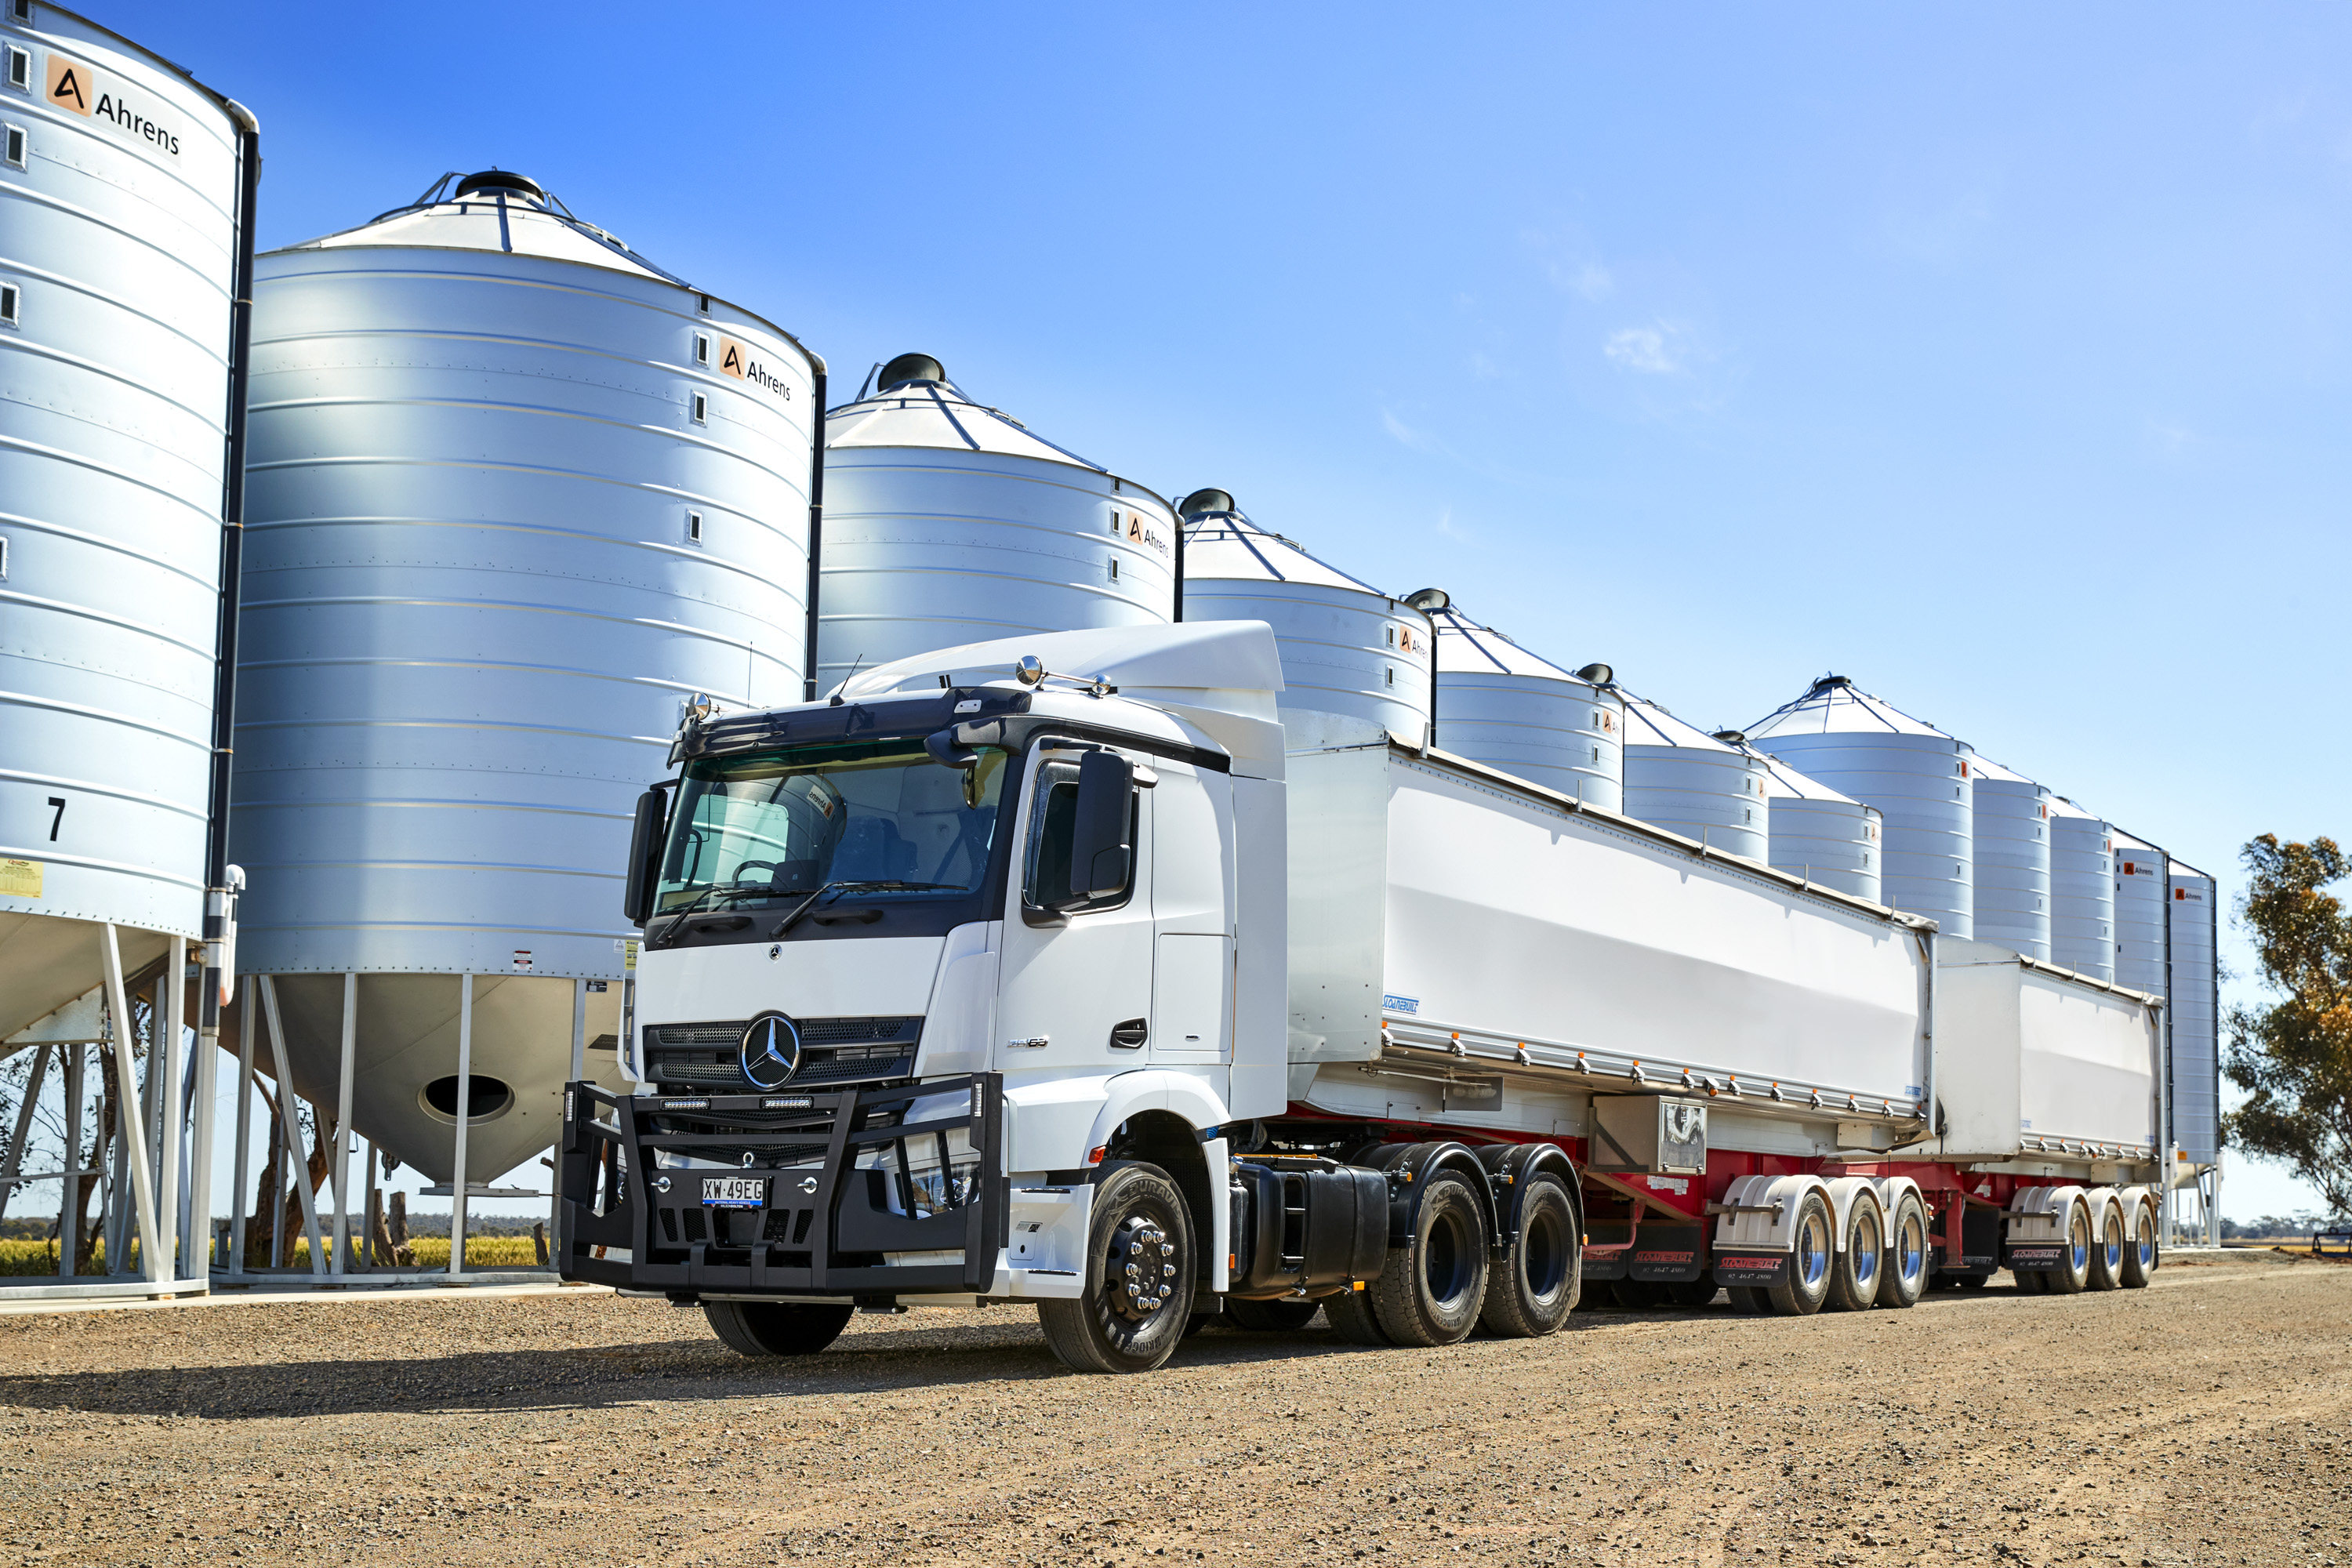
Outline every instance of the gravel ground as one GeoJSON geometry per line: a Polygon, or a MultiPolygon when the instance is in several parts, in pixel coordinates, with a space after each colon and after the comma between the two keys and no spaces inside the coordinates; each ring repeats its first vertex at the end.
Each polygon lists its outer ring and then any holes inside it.
{"type": "Polygon", "coordinates": [[[2252,1255],[2168,1262],[2151,1290],[2075,1297],[1933,1293],[1914,1310],[1755,1321],[1728,1310],[1581,1313],[1549,1341],[1475,1341],[1441,1352],[1348,1348],[1318,1325],[1285,1337],[1210,1329],[1154,1376],[1090,1379],[1063,1373],[1025,1310],[865,1316],[822,1358],[757,1365],[722,1349],[696,1312],[586,1292],[488,1300],[277,1302],[0,1319],[0,1563],[1878,1563],[1959,1558],[1994,1563],[2352,1564],[2352,1268],[2252,1255]]]}

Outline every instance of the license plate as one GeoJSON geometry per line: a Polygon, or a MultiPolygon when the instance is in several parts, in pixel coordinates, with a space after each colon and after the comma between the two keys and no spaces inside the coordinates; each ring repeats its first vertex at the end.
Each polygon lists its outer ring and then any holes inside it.
{"type": "Polygon", "coordinates": [[[703,1179],[702,1203],[706,1206],[760,1207],[764,1205],[766,1184],[764,1177],[714,1177],[703,1179]]]}

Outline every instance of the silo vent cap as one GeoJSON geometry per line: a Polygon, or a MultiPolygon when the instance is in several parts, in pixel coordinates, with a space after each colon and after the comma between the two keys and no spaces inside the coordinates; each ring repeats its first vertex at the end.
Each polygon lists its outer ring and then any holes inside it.
{"type": "Polygon", "coordinates": [[[1608,686],[1613,682],[1613,668],[1606,663],[1592,662],[1575,671],[1577,678],[1595,686],[1608,686]]]}
{"type": "Polygon", "coordinates": [[[914,382],[945,383],[948,379],[942,364],[932,356],[912,353],[898,355],[885,364],[878,375],[877,393],[914,382]]]}
{"type": "Polygon", "coordinates": [[[1848,687],[1852,685],[1851,679],[1842,675],[1827,674],[1816,680],[1811,689],[1815,693],[1832,689],[1848,687]]]}
{"type": "Polygon", "coordinates": [[[1185,497],[1179,506],[1180,516],[1187,518],[1206,514],[1234,512],[1238,510],[1231,494],[1218,489],[1201,489],[1185,497]]]}
{"type": "Polygon", "coordinates": [[[455,195],[458,200],[477,192],[505,192],[526,196],[536,203],[544,204],[547,194],[537,183],[520,174],[493,169],[467,175],[457,183],[455,195]]]}
{"type": "Polygon", "coordinates": [[[1744,731],[1734,729],[1725,729],[1713,732],[1713,738],[1734,747],[1745,745],[1748,738],[1744,731]]]}

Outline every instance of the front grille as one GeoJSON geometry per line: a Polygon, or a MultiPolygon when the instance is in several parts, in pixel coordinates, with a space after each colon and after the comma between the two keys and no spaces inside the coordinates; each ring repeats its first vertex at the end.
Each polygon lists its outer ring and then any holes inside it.
{"type": "MultiPolygon", "coordinates": [[[[795,1019],[803,1047],[802,1062],[791,1083],[827,1085],[899,1079],[911,1074],[922,1023],[921,1016],[795,1019]]],[[[741,1072],[738,1047],[748,1021],[714,1023],[649,1025],[644,1028],[647,1074],[655,1083],[681,1088],[749,1092],[757,1089],[741,1072]]]]}

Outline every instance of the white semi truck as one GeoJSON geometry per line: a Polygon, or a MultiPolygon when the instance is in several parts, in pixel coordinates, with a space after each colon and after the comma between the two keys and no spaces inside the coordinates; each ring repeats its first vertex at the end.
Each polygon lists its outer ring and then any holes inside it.
{"type": "Polygon", "coordinates": [[[703,1307],[718,1334],[747,1355],[819,1351],[862,1309],[1034,1303],[1056,1354],[1082,1371],[1150,1370],[1211,1313],[1255,1329],[1301,1325],[1319,1308],[1340,1336],[1373,1345],[1551,1332],[1580,1302],[1704,1304],[1722,1287],[1743,1312],[1910,1306],[1931,1285],[1979,1286],[2000,1267],[2055,1292],[2144,1285],[2158,1264],[2161,1029],[2154,999],[1976,942],[1349,719],[1277,717],[1280,664],[1265,625],[1223,622],[1064,633],[949,649],[858,673],[821,703],[689,718],[671,753],[677,772],[639,802],[627,911],[645,930],[622,1054],[633,1093],[570,1085],[561,1159],[562,1273],[703,1307]]]}

